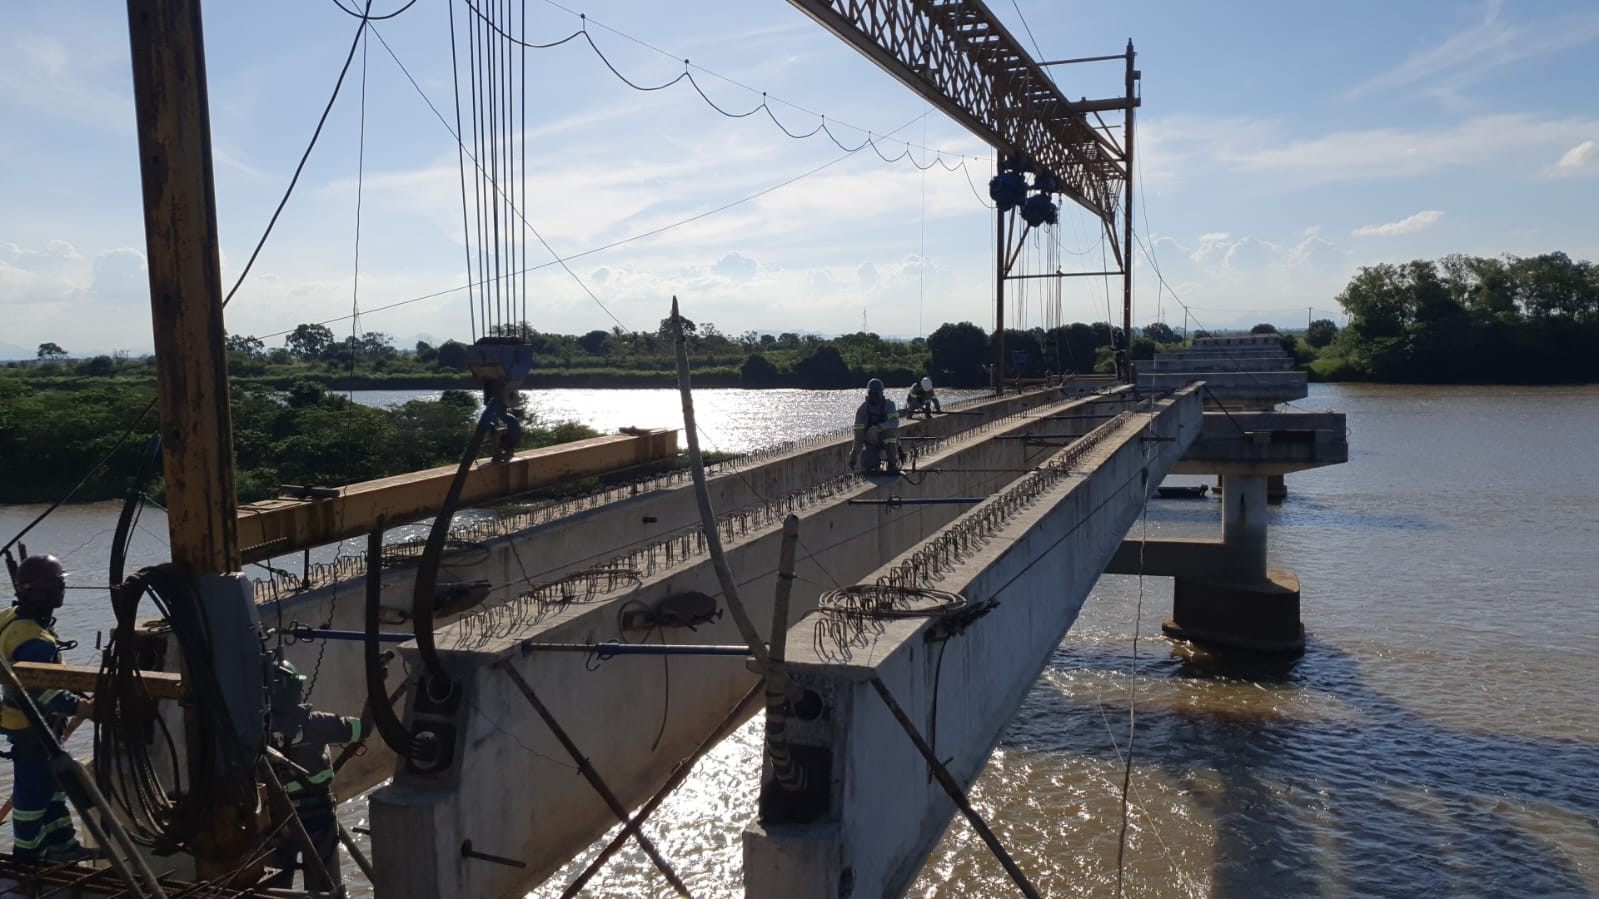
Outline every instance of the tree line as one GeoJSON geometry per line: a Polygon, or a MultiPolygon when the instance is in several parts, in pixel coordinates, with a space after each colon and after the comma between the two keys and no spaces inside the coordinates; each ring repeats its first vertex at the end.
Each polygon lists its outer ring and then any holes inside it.
{"type": "Polygon", "coordinates": [[[1528,257],[1483,257],[1454,254],[1438,259],[1361,267],[1337,299],[1350,318],[1348,324],[1311,368],[1319,377],[1419,383],[1558,383],[1599,382],[1599,295],[1599,270],[1591,262],[1574,260],[1561,251],[1528,257]]]}
{"type": "MultiPolygon", "coordinates": [[[[445,391],[439,400],[413,400],[393,408],[366,407],[309,380],[282,391],[248,384],[234,384],[231,404],[237,496],[242,503],[275,496],[280,484],[335,485],[457,463],[464,452],[478,416],[475,395],[464,391],[445,391]]],[[[73,392],[35,390],[14,376],[0,371],[0,456],[6,476],[0,480],[0,503],[39,502],[54,500],[109,453],[107,464],[95,470],[75,498],[81,501],[121,497],[138,473],[146,446],[157,429],[157,415],[144,414],[154,394],[151,386],[118,382],[95,384],[73,392]],[[130,437],[116,448],[125,433],[130,437]]],[[[522,446],[529,449],[598,435],[592,429],[573,423],[552,424],[530,421],[524,426],[522,446]]],[[[148,489],[159,500],[164,489],[158,476],[148,489]]]]}
{"type": "MultiPolygon", "coordinates": [[[[708,386],[835,388],[858,386],[874,376],[899,386],[929,375],[941,386],[978,388],[989,385],[991,334],[969,322],[943,324],[924,339],[899,340],[864,331],[831,337],[793,332],[725,334],[713,324],[684,320],[684,328],[697,383],[708,386]]],[[[467,343],[455,340],[401,347],[388,334],[373,332],[339,337],[325,325],[306,322],[287,332],[280,347],[248,334],[226,337],[230,374],[236,379],[284,388],[294,381],[308,379],[351,386],[382,386],[389,381],[410,386],[466,386],[467,343]]],[[[540,331],[524,323],[499,328],[496,334],[518,336],[533,348],[533,383],[543,386],[655,386],[675,383],[675,354],[667,320],[654,331],[596,330],[575,336],[540,331]]],[[[1105,323],[1077,323],[1052,329],[1006,330],[1007,377],[1038,377],[1053,373],[1111,371],[1113,329],[1105,323]]],[[[130,359],[124,354],[75,360],[55,343],[18,374],[77,385],[79,379],[118,377],[148,379],[153,371],[150,359],[130,359]]],[[[1144,328],[1130,345],[1134,358],[1148,358],[1161,346],[1182,340],[1168,325],[1157,323],[1144,328]]]]}

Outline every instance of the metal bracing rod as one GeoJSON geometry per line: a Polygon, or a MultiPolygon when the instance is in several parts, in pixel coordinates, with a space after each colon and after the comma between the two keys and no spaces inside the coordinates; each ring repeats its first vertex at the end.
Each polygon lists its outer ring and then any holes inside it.
{"type": "MultiPolygon", "coordinates": [[[[663,785],[640,809],[635,821],[641,826],[670,794],[686,780],[699,760],[710,750],[728,736],[754,707],[764,690],[763,683],[757,682],[746,693],[740,701],[718,724],[707,738],[700,743],[690,755],[677,763],[663,785]]],[[[587,883],[626,841],[629,832],[625,829],[616,835],[590,864],[563,892],[561,899],[571,899],[579,894],[587,883]]]]}
{"type": "Polygon", "coordinates": [[[660,656],[664,655],[733,656],[747,659],[750,654],[747,646],[739,644],[728,645],[712,644],[635,644],[612,641],[599,643],[547,643],[528,640],[520,645],[525,652],[546,652],[591,653],[602,659],[618,656],[660,656]]]}
{"type": "Polygon", "coordinates": [[[789,627],[789,610],[796,565],[796,551],[799,535],[799,518],[791,512],[783,522],[770,637],[770,660],[764,675],[766,705],[765,752],[772,760],[774,781],[783,789],[797,790],[804,785],[804,773],[792,764],[786,733],[788,698],[787,689],[786,644],[789,627]]]}
{"type": "Polygon", "coordinates": [[[1040,895],[966,798],[958,783],[928,745],[879,677],[874,673],[868,680],[896,720],[927,763],[933,775],[1005,869],[1022,894],[1030,899],[1040,899],[1040,895]]]}
{"type": "Polygon", "coordinates": [[[506,673],[573,760],[582,775],[624,826],[623,835],[631,834],[638,842],[640,847],[662,873],[680,896],[690,897],[691,893],[639,826],[639,820],[629,816],[628,811],[524,678],[507,660],[496,664],[506,673]]]}
{"type": "Polygon", "coordinates": [[[1125,54],[1113,54],[1115,55],[1098,56],[1045,61],[1041,61],[1037,63],[1041,67],[1117,60],[1121,60],[1125,59],[1125,54]]]}
{"type": "Polygon", "coordinates": [[[738,629],[763,673],[768,661],[768,652],[739,596],[736,583],[726,560],[714,512],[711,505],[699,443],[693,404],[690,373],[685,340],[677,298],[673,296],[671,312],[679,387],[695,496],[708,553],[729,609],[738,629]]]}
{"type": "Polygon", "coordinates": [[[370,861],[358,845],[346,827],[341,823],[336,822],[338,837],[370,884],[376,881],[375,872],[370,861]]]}
{"type": "MultiPolygon", "coordinates": [[[[315,844],[305,829],[302,821],[291,800],[268,759],[263,757],[258,767],[274,813],[282,817],[294,838],[299,843],[304,856],[305,876],[305,886],[307,890],[318,889],[332,890],[335,882],[315,844]],[[317,881],[315,885],[311,882],[314,876],[317,881]]],[[[306,770],[275,750],[269,748],[268,753],[273,759],[291,766],[304,774],[306,770]]]]}
{"type": "Polygon", "coordinates": [[[1115,271],[1081,272],[1060,272],[1024,275],[1005,275],[1005,280],[1014,280],[1053,279],[1077,277],[1106,277],[1123,274],[1119,269],[1115,271]]]}
{"type": "Polygon", "coordinates": [[[846,501],[846,505],[884,505],[888,506],[915,505],[972,504],[985,502],[987,498],[949,497],[939,498],[920,498],[902,499],[898,498],[880,499],[851,499],[846,501]]]}
{"type": "Polygon", "coordinates": [[[50,769],[96,843],[107,850],[108,859],[132,894],[151,899],[166,899],[159,880],[149,867],[91,776],[63,747],[19,679],[9,660],[0,653],[0,672],[6,693],[15,698],[29,725],[22,738],[35,740],[47,757],[50,769]]]}

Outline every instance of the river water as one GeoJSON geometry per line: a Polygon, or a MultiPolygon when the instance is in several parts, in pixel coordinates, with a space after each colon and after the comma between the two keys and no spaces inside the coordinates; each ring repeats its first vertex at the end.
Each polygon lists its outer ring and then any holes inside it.
{"type": "MultiPolygon", "coordinates": [[[[1592,467],[1599,440],[1599,388],[1434,388],[1316,385],[1299,407],[1348,413],[1351,462],[1289,477],[1290,498],[1271,513],[1271,564],[1300,575],[1309,649],[1291,666],[1245,668],[1174,645],[1159,633],[1172,601],[1170,580],[1106,576],[1028,698],[973,791],[973,801],[1044,895],[1116,896],[1130,699],[1136,714],[1127,838],[1120,868],[1128,896],[1566,896],[1599,894],[1599,590],[1599,479],[1592,467]]],[[[752,816],[759,754],[758,720],[718,747],[645,828],[699,897],[738,895],[741,827],[752,816]]],[[[854,392],[706,390],[699,406],[708,445],[735,451],[847,422],[854,392]]],[[[963,820],[954,821],[910,894],[925,897],[1010,896],[1015,890],[963,820]]],[[[534,410],[603,426],[679,424],[671,391],[546,391],[534,395],[534,410]]],[[[115,509],[103,504],[62,509],[28,542],[68,557],[77,587],[101,580],[115,509]]],[[[1214,501],[1156,500],[1146,524],[1153,536],[1205,535],[1220,528],[1214,501]]],[[[625,850],[589,888],[595,896],[669,896],[646,860],[625,850]]],[[[83,593],[73,593],[60,629],[87,642],[104,621],[83,593]]],[[[157,561],[165,525],[153,511],[140,530],[135,562],[157,561]]],[[[37,507],[0,508],[0,532],[9,537],[37,507]]],[[[582,859],[534,895],[556,896],[582,859]]]]}

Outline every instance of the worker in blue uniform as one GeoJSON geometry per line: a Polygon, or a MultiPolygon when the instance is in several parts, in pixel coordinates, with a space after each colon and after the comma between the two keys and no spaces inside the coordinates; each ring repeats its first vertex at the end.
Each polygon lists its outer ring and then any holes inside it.
{"type": "MultiPolygon", "coordinates": [[[[56,862],[83,860],[94,855],[78,843],[66,796],[49,763],[49,757],[40,738],[30,732],[30,724],[21,707],[22,698],[7,690],[0,699],[0,725],[9,743],[14,775],[12,816],[15,858],[26,860],[56,862]]],[[[15,571],[16,603],[0,614],[0,651],[8,661],[62,664],[60,641],[52,629],[55,611],[64,604],[65,574],[61,562],[51,555],[32,555],[23,559],[15,571]]],[[[28,690],[28,695],[59,739],[71,718],[90,716],[93,702],[64,689],[28,690]]]]}

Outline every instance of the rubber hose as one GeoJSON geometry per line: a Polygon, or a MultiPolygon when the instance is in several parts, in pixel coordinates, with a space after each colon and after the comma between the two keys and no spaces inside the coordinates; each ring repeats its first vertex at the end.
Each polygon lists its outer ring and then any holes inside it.
{"type": "Polygon", "coordinates": [[[378,732],[386,744],[404,759],[412,755],[413,737],[394,711],[388,697],[380,655],[380,644],[377,638],[380,626],[383,527],[381,521],[368,537],[367,555],[365,628],[364,657],[367,692],[367,704],[378,732]]]}
{"type": "Polygon", "coordinates": [[[447,682],[448,678],[438,657],[433,633],[435,600],[434,593],[440,561],[448,535],[451,522],[456,511],[468,476],[489,430],[503,412],[504,406],[502,399],[494,398],[487,403],[452,482],[442,507],[432,526],[417,571],[412,611],[415,637],[421,657],[430,677],[447,682]]]}

